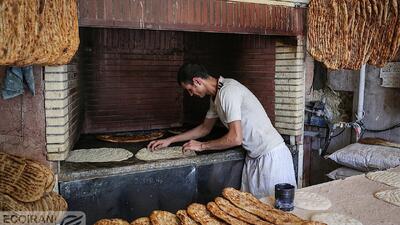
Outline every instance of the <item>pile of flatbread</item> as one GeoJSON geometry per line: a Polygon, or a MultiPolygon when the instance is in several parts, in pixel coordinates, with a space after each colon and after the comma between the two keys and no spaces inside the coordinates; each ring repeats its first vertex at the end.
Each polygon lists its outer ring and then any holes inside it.
{"type": "MultiPolygon", "coordinates": [[[[242,225],[252,224],[265,225],[283,224],[302,225],[321,225],[325,224],[320,222],[304,220],[293,214],[285,212],[275,209],[269,205],[265,204],[249,193],[239,191],[233,188],[225,188],[222,193],[223,197],[218,197],[205,205],[197,203],[194,203],[188,206],[187,209],[178,210],[175,214],[165,211],[155,210],[147,217],[141,217],[131,222],[130,225],[154,225],[158,224],[179,225],[194,225],[198,224],[207,225],[223,225],[227,224],[242,225]]],[[[113,219],[118,222],[112,222],[112,220],[100,220],[94,225],[127,225],[129,222],[113,219]]]]}
{"type": "Polygon", "coordinates": [[[366,176],[370,180],[386,184],[387,185],[397,188],[398,189],[393,189],[380,191],[374,194],[375,197],[379,199],[394,205],[399,206],[400,206],[400,173],[398,172],[380,171],[375,172],[367,173],[366,176]]]}
{"type": "Polygon", "coordinates": [[[54,174],[50,168],[35,161],[21,157],[1,152],[0,153],[0,211],[10,211],[14,212],[19,211],[29,212],[42,211],[46,211],[46,216],[55,215],[51,212],[58,211],[65,211],[68,207],[67,203],[64,198],[53,190],[56,180],[54,174]]]}
{"type": "Polygon", "coordinates": [[[149,149],[145,148],[139,150],[135,155],[136,158],[140,160],[147,161],[159,160],[166,159],[182,158],[187,157],[196,156],[196,154],[194,151],[190,151],[183,153],[182,150],[182,146],[176,146],[172,147],[168,147],[158,150],[150,151],[149,149]]]}

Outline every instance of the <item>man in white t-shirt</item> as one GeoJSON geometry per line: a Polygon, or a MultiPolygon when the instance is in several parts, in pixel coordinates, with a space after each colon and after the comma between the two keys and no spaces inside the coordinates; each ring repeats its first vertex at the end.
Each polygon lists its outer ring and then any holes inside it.
{"type": "Polygon", "coordinates": [[[227,149],[236,146],[242,145],[247,152],[246,158],[242,174],[242,191],[250,192],[257,197],[260,198],[274,193],[274,185],[278,183],[289,183],[296,186],[292,157],[281,136],[272,125],[262,105],[253,93],[243,85],[236,80],[220,77],[217,79],[209,75],[207,71],[203,66],[196,64],[184,64],[180,69],[178,73],[178,83],[192,96],[194,95],[202,98],[206,96],[210,96],[210,106],[203,123],[193,129],[181,134],[164,139],[153,141],[149,143],[148,148],[155,150],[169,146],[171,143],[189,141],[183,145],[183,151],[203,151],[227,149]],[[227,134],[219,139],[203,142],[195,141],[199,138],[208,135],[218,119],[229,129],[227,134]]]}

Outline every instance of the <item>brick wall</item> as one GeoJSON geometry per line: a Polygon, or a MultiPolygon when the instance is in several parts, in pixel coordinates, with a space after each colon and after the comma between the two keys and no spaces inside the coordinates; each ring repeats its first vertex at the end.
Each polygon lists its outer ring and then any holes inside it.
{"type": "Polygon", "coordinates": [[[71,149],[79,137],[82,120],[81,102],[82,94],[79,90],[77,72],[77,66],[70,64],[72,65],[67,65],[52,67],[45,67],[44,73],[45,85],[45,104],[46,126],[47,158],[50,160],[64,160],[71,149]]]}
{"type": "Polygon", "coordinates": [[[84,133],[114,132],[119,131],[144,130],[177,126],[184,123],[197,124],[202,121],[209,105],[208,100],[188,97],[176,83],[176,74],[181,64],[186,61],[192,61],[204,64],[211,74],[235,78],[248,87],[260,99],[271,119],[274,120],[274,72],[275,44],[269,36],[249,35],[181,32],[114,29],[81,29],[81,47],[79,52],[80,76],[84,85],[85,107],[84,133]]]}
{"type": "Polygon", "coordinates": [[[145,130],[177,126],[181,123],[182,113],[182,95],[183,91],[176,82],[176,74],[183,61],[183,32],[116,29],[90,29],[81,29],[81,45],[79,53],[79,75],[84,86],[85,108],[84,133],[95,133],[140,130],[145,130]]]}
{"type": "Polygon", "coordinates": [[[290,44],[277,41],[276,44],[275,78],[275,126],[280,133],[286,135],[297,136],[303,134],[304,106],[304,78],[305,74],[304,61],[304,41],[300,36],[294,44],[290,44]]]}

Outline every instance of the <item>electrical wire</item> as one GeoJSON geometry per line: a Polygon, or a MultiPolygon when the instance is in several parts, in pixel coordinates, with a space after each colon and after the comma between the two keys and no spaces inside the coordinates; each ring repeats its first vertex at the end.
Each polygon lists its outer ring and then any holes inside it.
{"type": "Polygon", "coordinates": [[[400,123],[397,124],[392,126],[388,128],[379,130],[376,130],[365,128],[365,132],[366,131],[374,133],[384,132],[390,130],[398,128],[400,128],[400,123]]]}
{"type": "Polygon", "coordinates": [[[336,134],[331,136],[332,138],[336,137],[340,135],[344,132],[346,128],[344,128],[346,127],[342,128],[342,130],[336,134]]]}

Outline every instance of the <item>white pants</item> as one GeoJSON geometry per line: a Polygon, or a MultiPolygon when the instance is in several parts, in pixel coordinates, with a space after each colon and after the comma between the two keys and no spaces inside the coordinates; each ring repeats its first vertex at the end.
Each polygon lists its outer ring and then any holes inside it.
{"type": "Polygon", "coordinates": [[[270,151],[256,158],[246,157],[242,173],[242,177],[241,190],[252,193],[255,197],[260,198],[265,197],[270,195],[274,195],[274,185],[280,183],[288,183],[296,186],[295,174],[292,157],[290,152],[286,145],[282,143],[270,151]]]}

